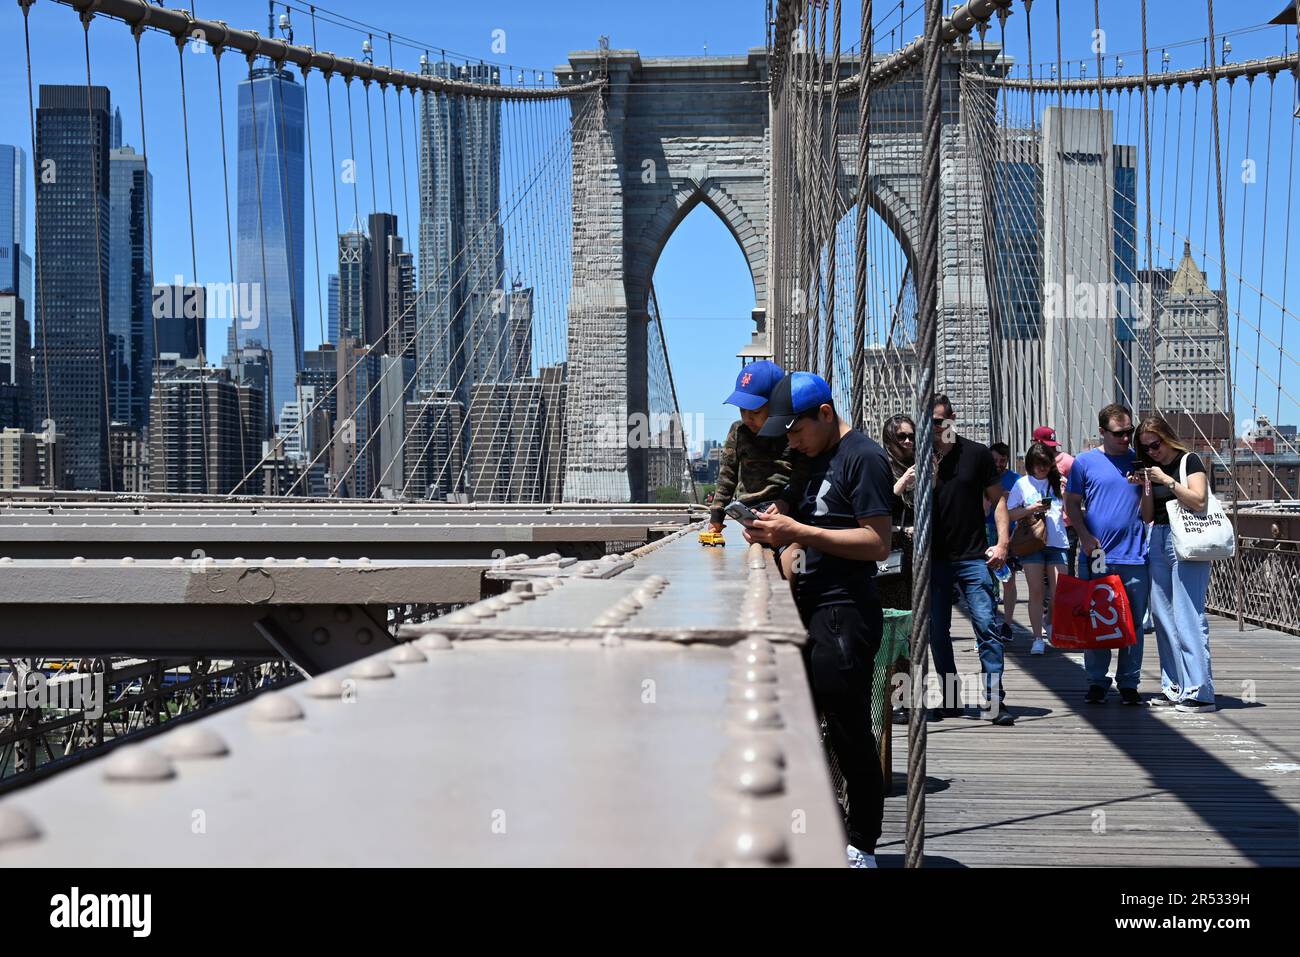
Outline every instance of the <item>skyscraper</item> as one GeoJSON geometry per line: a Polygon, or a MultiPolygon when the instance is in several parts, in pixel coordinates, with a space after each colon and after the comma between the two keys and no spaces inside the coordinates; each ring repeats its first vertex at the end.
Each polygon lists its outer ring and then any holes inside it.
{"type": "Polygon", "coordinates": [[[241,494],[260,494],[258,475],[239,487],[245,476],[261,460],[265,427],[260,415],[265,405],[257,387],[236,384],[227,369],[201,368],[196,360],[183,360],[176,366],[161,374],[152,399],[149,465],[150,491],[174,493],[227,494],[238,488],[241,494]]]}
{"type": "Polygon", "coordinates": [[[354,228],[339,236],[338,248],[339,344],[347,339],[353,339],[369,344],[367,337],[367,314],[371,283],[372,259],[370,239],[358,224],[354,224],[354,228]]]}
{"type": "Polygon", "coordinates": [[[15,292],[0,292],[0,428],[17,428],[27,432],[32,430],[30,325],[24,314],[24,304],[15,292]]]}
{"type": "Polygon", "coordinates": [[[327,279],[327,341],[331,343],[337,343],[339,336],[339,275],[335,273],[329,275],[327,279]]]}
{"type": "Polygon", "coordinates": [[[301,367],[303,348],[304,260],[304,91],[289,71],[262,67],[238,85],[237,281],[254,284],[260,291],[258,316],[234,322],[234,337],[238,346],[255,345],[269,351],[271,374],[271,407],[273,421],[283,403],[294,401],[297,370],[301,367]]]}
{"type": "MultiPolygon", "coordinates": [[[[419,271],[421,285],[416,353],[420,390],[450,390],[468,408],[470,388],[477,382],[496,379],[500,369],[491,363],[505,326],[503,234],[499,216],[500,200],[501,108],[498,100],[425,93],[423,100],[421,129],[419,271]]],[[[426,74],[490,84],[500,83],[498,70],[486,64],[456,66],[442,61],[421,67],[426,74]]]]}
{"type": "Polygon", "coordinates": [[[110,419],[143,430],[147,424],[152,380],[152,361],[155,354],[152,282],[152,175],[146,171],[145,157],[126,145],[109,151],[110,194],[108,324],[110,419]]]}
{"type": "Polygon", "coordinates": [[[41,173],[35,201],[42,277],[36,292],[36,343],[40,354],[35,364],[36,420],[53,419],[56,432],[66,435],[65,461],[77,488],[102,489],[108,481],[108,397],[106,364],[109,206],[109,145],[112,133],[109,89],[103,87],[41,85],[36,120],[36,167],[41,173]]]}
{"type": "Polygon", "coordinates": [[[1181,261],[1175,270],[1161,270],[1154,284],[1158,336],[1155,354],[1155,408],[1162,413],[1220,413],[1226,407],[1226,351],[1224,337],[1225,298],[1222,291],[1211,290],[1205,276],[1192,257],[1189,243],[1185,241],[1181,261]]]}
{"type": "Polygon", "coordinates": [[[15,292],[23,301],[25,314],[30,323],[34,304],[32,296],[32,261],[25,241],[25,199],[27,176],[25,154],[22,147],[0,144],[0,292],[15,292]]]}

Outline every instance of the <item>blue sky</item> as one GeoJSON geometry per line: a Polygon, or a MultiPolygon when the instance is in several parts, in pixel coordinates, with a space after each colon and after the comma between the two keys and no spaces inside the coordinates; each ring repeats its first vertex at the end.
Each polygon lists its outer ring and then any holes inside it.
{"type": "MultiPolygon", "coordinates": [[[[668,0],[648,4],[561,0],[551,3],[498,0],[478,4],[332,0],[330,9],[461,55],[546,70],[564,62],[568,50],[594,47],[601,32],[609,35],[614,48],[636,48],[646,55],[719,54],[737,54],[764,43],[762,0],[713,0],[708,4],[668,0]],[[505,53],[493,53],[494,31],[504,31],[505,53]]],[[[661,258],[655,280],[683,410],[706,415],[706,437],[721,438],[733,417],[720,403],[738,366],[733,354],[748,341],[754,289],[738,247],[716,216],[701,203],[673,234],[661,258]]],[[[155,274],[159,277],[190,273],[176,50],[166,37],[145,37],[145,108],[155,190],[155,274]]],[[[43,0],[31,10],[33,82],[85,83],[81,28],[71,8],[43,0]]],[[[114,103],[122,107],[126,141],[138,147],[139,121],[133,43],[123,25],[99,20],[92,25],[91,81],[111,87],[114,103]]],[[[190,89],[191,155],[196,186],[221,201],[212,57],[205,55],[186,59],[186,79],[190,89]]],[[[7,55],[0,60],[0,142],[18,143],[30,154],[21,10],[13,3],[0,5],[0,27],[7,55]]],[[[1153,0],[1148,4],[1152,47],[1169,46],[1174,69],[1201,65],[1201,44],[1178,44],[1206,33],[1206,6],[1197,0],[1153,0]]],[[[1103,0],[1101,8],[1108,58],[1123,52],[1129,72],[1138,69],[1138,5],[1132,0],[1103,0]]],[[[227,275],[224,221],[218,227],[214,205],[201,214],[197,240],[200,281],[222,281],[227,275]]],[[[1063,46],[1067,58],[1086,59],[1093,74],[1092,0],[1064,0],[1063,46]]],[[[189,0],[196,14],[247,28],[266,30],[267,3],[244,0],[189,0]]],[[[919,0],[877,4],[878,51],[898,44],[900,16],[907,40],[922,30],[919,0]]],[[[1220,0],[1215,9],[1219,33],[1259,25],[1278,12],[1283,0],[1220,0]]],[[[1277,27],[1232,35],[1234,61],[1281,51],[1285,30],[1277,27]]],[[[1035,56],[1041,62],[1055,57],[1054,5],[1041,0],[1033,10],[1035,56]]],[[[318,21],[318,47],[358,57],[362,34],[318,21]]],[[[1280,240],[1264,252],[1264,288],[1276,298],[1284,270],[1280,240]]],[[[1262,190],[1240,200],[1230,190],[1229,203],[1244,203],[1245,234],[1257,236],[1262,190]]],[[[1024,17],[1019,4],[1007,27],[1009,53],[1024,63],[1024,17]]],[[[226,58],[227,139],[233,143],[233,87],[243,62],[226,58]]],[[[306,313],[307,345],[319,339],[312,288],[306,313]]],[[[397,46],[395,64],[415,70],[420,50],[397,46]]],[[[310,42],[310,24],[306,14],[294,13],[298,42],[310,42]]],[[[1274,126],[1273,177],[1288,158],[1274,126]]],[[[225,341],[224,323],[209,328],[209,343],[219,352],[225,341]]],[[[1229,265],[1236,269],[1239,232],[1228,237],[1229,265]]],[[[387,40],[376,37],[376,60],[388,62],[387,40]]],[[[846,24],[857,23],[857,5],[844,3],[846,24]]],[[[1243,265],[1251,282],[1257,282],[1258,261],[1243,265]]],[[[1235,184],[1236,155],[1228,160],[1228,183],[1235,184]]],[[[1300,281],[1295,282],[1288,309],[1300,302],[1300,281]]],[[[327,235],[320,244],[326,261],[331,251],[327,235]]],[[[1266,157],[1256,144],[1261,174],[1266,157]]],[[[1201,234],[1199,209],[1192,234],[1201,234]]],[[[333,217],[322,210],[322,226],[333,217]]],[[[1244,123],[1235,135],[1244,140],[1244,123]]]]}

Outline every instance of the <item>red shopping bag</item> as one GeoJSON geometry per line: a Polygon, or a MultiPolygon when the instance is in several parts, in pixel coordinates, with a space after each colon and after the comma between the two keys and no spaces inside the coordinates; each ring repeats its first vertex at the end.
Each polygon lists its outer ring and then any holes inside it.
{"type": "Polygon", "coordinates": [[[1079,650],[1114,649],[1136,644],[1137,639],[1133,627],[1129,600],[1121,579],[1118,575],[1107,575],[1090,581],[1062,574],[1058,576],[1053,605],[1051,644],[1057,648],[1079,650]]]}

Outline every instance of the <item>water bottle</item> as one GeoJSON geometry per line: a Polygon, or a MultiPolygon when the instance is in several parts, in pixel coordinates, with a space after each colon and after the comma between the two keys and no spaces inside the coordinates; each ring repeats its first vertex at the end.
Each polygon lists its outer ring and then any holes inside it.
{"type": "Polygon", "coordinates": [[[1012,579],[1013,573],[1009,563],[1005,563],[993,573],[999,582],[1004,584],[1012,579]]]}

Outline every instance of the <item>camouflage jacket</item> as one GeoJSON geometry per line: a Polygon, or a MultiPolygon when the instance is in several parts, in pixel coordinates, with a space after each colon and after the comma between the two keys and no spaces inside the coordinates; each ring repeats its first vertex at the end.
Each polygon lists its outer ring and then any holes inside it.
{"type": "Polygon", "coordinates": [[[785,438],[760,438],[741,422],[737,421],[731,427],[721,457],[711,517],[714,522],[721,522],[723,509],[734,499],[751,506],[776,499],[786,485],[806,479],[806,458],[788,449],[785,438]]]}

